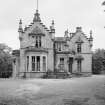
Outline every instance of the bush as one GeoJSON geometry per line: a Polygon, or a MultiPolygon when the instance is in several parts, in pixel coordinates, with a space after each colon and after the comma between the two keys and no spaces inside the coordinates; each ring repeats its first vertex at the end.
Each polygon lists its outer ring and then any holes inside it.
{"type": "Polygon", "coordinates": [[[92,73],[95,74],[101,74],[103,70],[104,72],[105,70],[105,50],[101,49],[103,50],[99,49],[97,50],[93,53],[92,62],[92,73]]]}

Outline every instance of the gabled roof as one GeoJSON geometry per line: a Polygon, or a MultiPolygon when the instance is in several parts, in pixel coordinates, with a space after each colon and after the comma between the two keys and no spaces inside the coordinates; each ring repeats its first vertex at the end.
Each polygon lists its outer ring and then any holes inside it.
{"type": "MultiPolygon", "coordinates": [[[[24,28],[24,32],[28,30],[26,29],[28,29],[34,25],[35,22],[36,24],[36,22],[40,24],[46,31],[50,33],[50,30],[41,22],[40,13],[39,15],[38,10],[36,10],[36,12],[34,16],[33,22],[29,25],[27,25],[29,26],[24,28]]],[[[35,31],[38,30],[38,33],[41,32],[38,28],[36,29],[35,30],[35,31]]]]}
{"type": "Polygon", "coordinates": [[[78,32],[80,32],[89,42],[88,36],[87,38],[86,34],[83,33],[82,28],[83,27],[78,27],[77,26],[76,31],[75,33],[71,33],[72,37],[71,35],[70,40],[74,37],[75,37],[78,32]]]}

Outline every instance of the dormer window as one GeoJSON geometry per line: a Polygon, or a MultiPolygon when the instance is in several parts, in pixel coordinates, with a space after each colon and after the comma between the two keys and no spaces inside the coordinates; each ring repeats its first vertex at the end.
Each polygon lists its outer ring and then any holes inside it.
{"type": "Polygon", "coordinates": [[[82,51],[82,47],[81,47],[84,42],[83,41],[81,38],[80,36],[76,42],[77,46],[77,53],[81,53],[82,51]]]}
{"type": "Polygon", "coordinates": [[[61,51],[62,50],[62,46],[61,43],[56,43],[56,49],[57,51],[61,51]]]}
{"type": "Polygon", "coordinates": [[[77,46],[77,53],[81,53],[81,43],[78,43],[77,46]]]}

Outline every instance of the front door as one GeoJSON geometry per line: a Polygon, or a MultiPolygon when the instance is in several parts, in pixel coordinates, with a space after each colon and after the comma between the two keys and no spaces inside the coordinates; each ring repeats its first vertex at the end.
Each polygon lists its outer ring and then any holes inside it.
{"type": "Polygon", "coordinates": [[[71,56],[69,59],[69,72],[72,73],[72,69],[73,59],[71,56]]]}

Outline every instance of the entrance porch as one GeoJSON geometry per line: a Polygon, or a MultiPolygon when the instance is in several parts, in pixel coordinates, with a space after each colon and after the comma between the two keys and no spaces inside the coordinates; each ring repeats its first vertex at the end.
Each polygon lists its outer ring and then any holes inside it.
{"type": "Polygon", "coordinates": [[[72,73],[73,72],[73,68],[74,56],[70,54],[66,55],[68,54],[57,54],[56,57],[56,63],[55,67],[57,72],[65,72],[72,73]]]}

